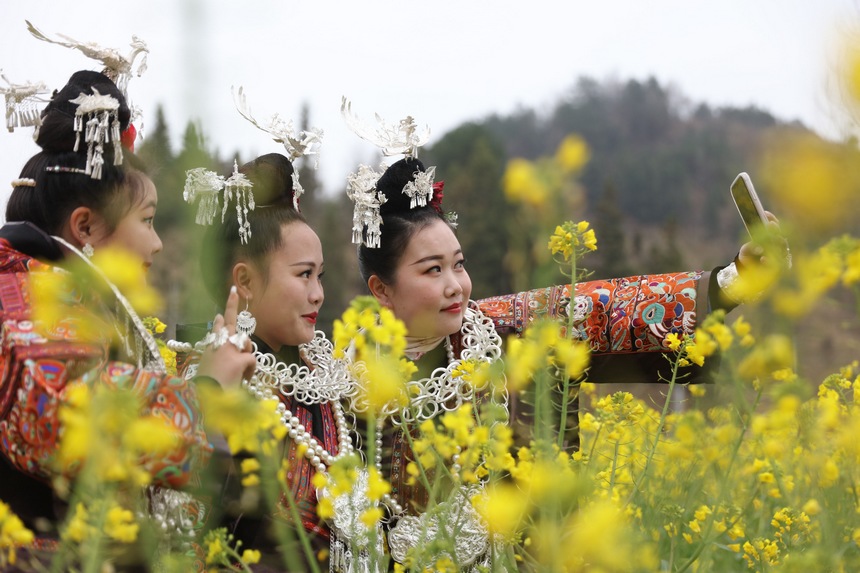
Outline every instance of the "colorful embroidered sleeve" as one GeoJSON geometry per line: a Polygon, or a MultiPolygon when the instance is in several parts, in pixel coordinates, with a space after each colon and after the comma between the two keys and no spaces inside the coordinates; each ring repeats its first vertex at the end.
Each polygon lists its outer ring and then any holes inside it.
{"type": "Polygon", "coordinates": [[[572,308],[576,336],[589,342],[593,355],[592,375],[605,376],[601,381],[618,382],[656,381],[656,369],[663,361],[644,355],[665,352],[664,338],[670,332],[692,334],[707,308],[706,298],[700,286],[708,273],[695,272],[635,276],[608,280],[598,280],[577,284],[574,300],[570,306],[570,285],[560,285],[479,300],[479,308],[494,321],[497,330],[503,334],[521,334],[535,319],[548,318],[567,321],[568,308],[572,308]],[[619,358],[629,354],[636,362],[619,358]]]}
{"type": "Polygon", "coordinates": [[[30,319],[27,273],[0,274],[0,319],[3,325],[0,340],[0,451],[13,465],[26,474],[45,479],[51,476],[50,464],[62,430],[59,415],[60,406],[66,401],[66,389],[72,381],[85,380],[115,388],[130,388],[142,401],[141,415],[154,415],[167,421],[181,437],[179,445],[160,459],[142,460],[157,485],[182,486],[187,482],[196,466],[209,452],[193,386],[181,379],[140,370],[126,363],[106,361],[107,347],[101,343],[81,341],[73,321],[61,321],[47,329],[37,327],[30,319]]]}

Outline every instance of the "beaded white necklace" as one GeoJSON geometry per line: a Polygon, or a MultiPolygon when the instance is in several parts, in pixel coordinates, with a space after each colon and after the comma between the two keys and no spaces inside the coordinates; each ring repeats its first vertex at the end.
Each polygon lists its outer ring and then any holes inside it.
{"type": "Polygon", "coordinates": [[[318,471],[324,471],[339,459],[352,453],[354,448],[346,416],[339,400],[347,393],[352,384],[345,361],[332,358],[332,345],[321,331],[316,331],[314,340],[299,347],[302,364],[287,364],[277,359],[273,354],[260,352],[254,343],[254,354],[257,361],[257,371],[251,380],[243,381],[243,385],[258,399],[278,399],[277,409],[281,421],[288,430],[288,435],[297,445],[306,444],[305,456],[318,471]],[[322,445],[277,396],[291,397],[306,405],[328,402],[332,407],[338,435],[338,450],[335,455],[326,450],[322,445]]]}

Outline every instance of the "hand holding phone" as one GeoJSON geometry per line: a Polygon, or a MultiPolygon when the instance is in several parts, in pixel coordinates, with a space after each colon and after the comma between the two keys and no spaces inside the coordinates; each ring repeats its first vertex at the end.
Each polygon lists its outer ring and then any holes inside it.
{"type": "Polygon", "coordinates": [[[743,222],[747,230],[751,237],[758,235],[766,228],[769,221],[766,214],[756,193],[749,175],[745,172],[741,172],[735,179],[731,186],[731,194],[743,222]]]}

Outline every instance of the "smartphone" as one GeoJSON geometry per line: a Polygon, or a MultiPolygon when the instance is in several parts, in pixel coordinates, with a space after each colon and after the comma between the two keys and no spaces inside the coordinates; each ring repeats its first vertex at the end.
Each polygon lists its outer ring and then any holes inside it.
{"type": "Polygon", "coordinates": [[[769,220],[766,215],[749,176],[746,172],[740,172],[731,185],[731,194],[744,225],[751,237],[756,233],[760,233],[762,227],[765,227],[769,220]]]}

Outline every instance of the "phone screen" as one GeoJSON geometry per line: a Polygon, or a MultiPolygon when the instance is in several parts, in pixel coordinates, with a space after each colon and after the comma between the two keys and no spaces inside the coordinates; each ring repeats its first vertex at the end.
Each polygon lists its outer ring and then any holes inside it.
{"type": "Polygon", "coordinates": [[[766,223],[766,218],[762,207],[750,180],[746,174],[742,172],[735,180],[732,185],[731,190],[734,201],[745,226],[750,233],[753,233],[755,229],[766,223]]]}

